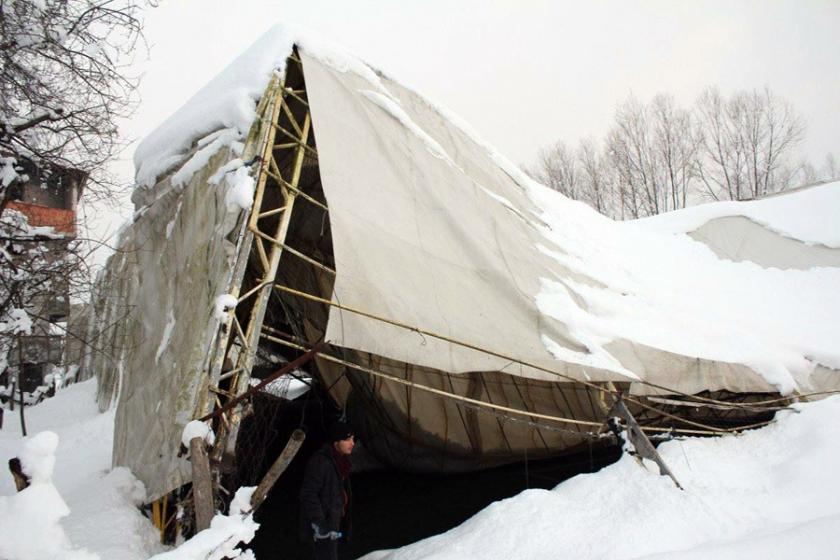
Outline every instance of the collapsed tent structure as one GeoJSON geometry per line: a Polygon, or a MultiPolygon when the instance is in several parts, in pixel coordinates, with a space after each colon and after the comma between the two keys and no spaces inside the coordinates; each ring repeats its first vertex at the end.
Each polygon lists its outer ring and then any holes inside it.
{"type": "Polygon", "coordinates": [[[830,335],[840,316],[840,272],[835,261],[819,261],[823,268],[786,274],[753,264],[725,262],[682,233],[662,232],[662,224],[619,224],[536,184],[438,107],[339,49],[275,27],[154,133],[137,149],[138,186],[133,198],[137,209],[99,283],[90,330],[110,351],[89,356],[83,367],[100,378],[100,407],[117,406],[114,464],[131,467],[155,501],[190,480],[189,464],[178,454],[183,427],[193,419],[211,416],[217,437],[213,455],[219,465],[236,460],[236,444],[247,403],[238,399],[257,379],[308,352],[315,359],[306,366],[362,433],[365,448],[384,463],[407,469],[446,472],[481,468],[521,458],[558,455],[598,438],[615,394],[622,393],[642,426],[651,431],[717,432],[765,420],[788,398],[838,389],[840,357],[830,335]],[[731,277],[735,291],[749,288],[743,284],[768,282],[778,299],[745,296],[714,304],[715,281],[731,277]],[[819,314],[818,327],[797,335],[798,324],[749,314],[790,307],[819,314]],[[673,307],[648,278],[671,282],[681,273],[701,282],[704,270],[717,267],[703,294],[694,285],[672,286],[673,307]],[[726,313],[740,304],[744,323],[732,324],[726,313]]]}

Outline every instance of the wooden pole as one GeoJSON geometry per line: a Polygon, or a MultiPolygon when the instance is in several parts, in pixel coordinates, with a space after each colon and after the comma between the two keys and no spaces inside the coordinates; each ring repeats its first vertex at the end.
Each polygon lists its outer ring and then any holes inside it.
{"type": "Polygon", "coordinates": [[[200,436],[190,440],[190,458],[192,465],[192,474],[193,494],[196,523],[196,533],[210,527],[210,523],[214,515],[214,504],[209,459],[206,451],[204,439],[200,436]]]}
{"type": "Polygon", "coordinates": [[[268,493],[272,488],[280,476],[286,469],[296,455],[306,436],[303,430],[297,429],[292,434],[289,440],[283,450],[257,487],[252,495],[251,502],[251,506],[254,511],[262,504],[268,493]]]}
{"type": "Polygon", "coordinates": [[[24,400],[22,386],[20,386],[19,391],[19,395],[20,395],[19,399],[20,411],[19,409],[21,428],[23,437],[27,437],[26,423],[25,425],[24,400]]]}

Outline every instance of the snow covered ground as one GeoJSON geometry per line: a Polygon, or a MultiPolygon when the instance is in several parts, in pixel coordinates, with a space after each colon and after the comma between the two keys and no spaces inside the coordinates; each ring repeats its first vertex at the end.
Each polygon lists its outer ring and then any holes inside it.
{"type": "Polygon", "coordinates": [[[645,471],[629,455],[598,473],[576,476],[551,490],[528,490],[512,498],[494,503],[454,530],[394,551],[370,553],[365,560],[570,559],[582,560],[609,559],[739,559],[837,559],[840,555],[840,480],[835,473],[840,462],[840,396],[796,407],[800,413],[783,412],[778,423],[740,436],[667,442],[658,449],[686,491],[679,491],[667,477],[659,476],[655,467],[645,471]]]}
{"type": "Polygon", "coordinates": [[[0,432],[0,457],[3,473],[0,477],[0,558],[71,558],[70,549],[76,550],[77,558],[98,558],[112,560],[143,560],[161,549],[156,530],[137,508],[146,496],[143,486],[126,468],[111,469],[114,412],[99,413],[95,400],[96,380],[90,380],[64,388],[53,398],[33,407],[26,407],[26,422],[29,438],[22,438],[17,408],[13,413],[6,409],[3,428],[0,432]],[[34,501],[42,506],[39,510],[24,509],[6,466],[11,458],[20,457],[27,441],[45,430],[53,431],[58,437],[52,483],[61,498],[56,497],[49,489],[41,489],[34,501]],[[71,512],[59,522],[69,540],[70,548],[60,541],[60,533],[52,531],[44,516],[59,510],[62,497],[71,512]],[[78,554],[79,549],[85,549],[90,555],[78,554]]]}
{"type": "Polygon", "coordinates": [[[0,433],[0,459],[5,467],[14,456],[22,460],[24,471],[31,477],[31,486],[17,494],[10,472],[0,476],[0,558],[7,560],[160,560],[213,560],[230,559],[253,560],[253,554],[236,549],[239,542],[250,542],[258,526],[247,512],[252,488],[241,488],[233,499],[230,515],[216,515],[209,528],[175,549],[167,550],[159,542],[159,534],[150,521],[137,508],[147,501],[144,486],[125,467],[111,468],[114,425],[114,411],[99,413],[95,399],[97,384],[95,379],[67,387],[54,397],[26,410],[27,438],[22,438],[18,414],[7,410],[3,429],[0,433]]]}
{"type": "MultiPolygon", "coordinates": [[[[629,456],[597,473],[577,476],[551,490],[528,490],[512,498],[494,503],[456,529],[394,551],[377,552],[366,556],[366,560],[531,559],[574,558],[578,560],[612,559],[744,559],[805,558],[812,560],[837,558],[840,551],[840,481],[835,472],[840,460],[840,397],[797,406],[798,412],[781,413],[778,422],[762,430],[716,439],[690,439],[665,443],[658,449],[686,491],[677,490],[668,478],[642,468],[629,456]]],[[[44,519],[60,515],[60,499],[44,487],[28,501],[49,507],[23,507],[8,474],[0,476],[0,558],[53,558],[142,560],[162,551],[154,527],[135,507],[144,500],[142,486],[125,468],[110,469],[113,412],[99,413],[94,402],[95,380],[62,389],[56,397],[26,410],[31,435],[49,429],[58,435],[53,483],[71,512],[59,522],[67,541],[44,519]]],[[[29,438],[21,439],[17,417],[7,413],[5,427],[0,433],[0,461],[20,455],[29,438]]],[[[217,515],[212,531],[247,537],[257,527],[247,517],[245,523],[217,515]]],[[[199,541],[164,554],[161,559],[205,558],[206,544],[199,541]]],[[[48,438],[34,447],[49,450],[48,438]]]]}

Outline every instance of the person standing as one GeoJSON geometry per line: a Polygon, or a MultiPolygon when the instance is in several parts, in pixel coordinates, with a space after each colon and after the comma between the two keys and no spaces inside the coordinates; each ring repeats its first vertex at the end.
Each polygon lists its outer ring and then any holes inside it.
{"type": "Polygon", "coordinates": [[[342,537],[346,538],[349,527],[349,512],[351,503],[350,468],[351,470],[350,456],[355,445],[354,432],[348,424],[336,421],[328,430],[328,442],[314,454],[307,464],[300,493],[302,533],[313,545],[315,560],[337,560],[338,542],[342,537]]]}

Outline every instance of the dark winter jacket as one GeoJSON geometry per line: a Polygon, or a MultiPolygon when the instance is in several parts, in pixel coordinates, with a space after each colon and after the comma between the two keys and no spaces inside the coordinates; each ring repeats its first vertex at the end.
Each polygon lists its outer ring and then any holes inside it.
{"type": "Polygon", "coordinates": [[[313,455],[307,464],[300,493],[301,515],[301,538],[311,541],[313,537],[311,523],[317,524],[323,532],[340,531],[347,535],[349,531],[349,512],[351,492],[349,476],[344,480],[341,479],[339,468],[333,455],[334,451],[331,445],[327,444],[313,455]],[[345,492],[347,497],[347,515],[345,515],[345,492]]]}

